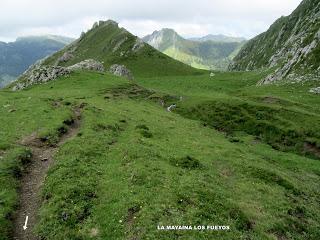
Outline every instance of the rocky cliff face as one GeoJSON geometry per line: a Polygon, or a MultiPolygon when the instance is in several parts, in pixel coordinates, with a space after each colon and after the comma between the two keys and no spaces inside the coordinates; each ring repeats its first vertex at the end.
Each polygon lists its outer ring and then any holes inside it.
{"type": "Polygon", "coordinates": [[[254,70],[262,68],[275,68],[274,72],[264,79],[260,80],[260,84],[265,84],[274,82],[280,80],[285,79],[297,81],[317,78],[320,74],[320,0],[304,0],[292,14],[286,17],[282,17],[275,22],[266,32],[259,35],[248,42],[234,59],[233,63],[229,67],[230,70],[254,70]]]}

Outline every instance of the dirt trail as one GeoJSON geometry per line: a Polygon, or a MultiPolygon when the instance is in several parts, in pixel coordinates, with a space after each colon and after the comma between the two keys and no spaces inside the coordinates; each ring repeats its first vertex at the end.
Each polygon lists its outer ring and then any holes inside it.
{"type": "Polygon", "coordinates": [[[74,120],[70,125],[67,132],[62,135],[57,145],[55,146],[49,146],[45,145],[39,140],[35,134],[32,135],[21,141],[21,144],[30,148],[32,152],[32,160],[26,171],[23,175],[21,181],[19,201],[19,208],[14,217],[13,239],[18,240],[35,240],[40,239],[33,234],[33,228],[37,222],[37,217],[38,211],[41,205],[40,195],[40,191],[48,170],[54,161],[54,157],[60,146],[64,144],[69,139],[73,137],[77,134],[80,127],[80,109],[76,109],[74,112],[74,120]],[[25,223],[26,217],[28,216],[27,230],[22,229],[25,223]]]}

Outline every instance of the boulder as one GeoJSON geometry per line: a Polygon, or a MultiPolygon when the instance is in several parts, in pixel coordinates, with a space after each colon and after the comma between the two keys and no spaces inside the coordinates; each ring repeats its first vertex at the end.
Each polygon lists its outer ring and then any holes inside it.
{"type": "Polygon", "coordinates": [[[71,52],[66,52],[59,58],[58,59],[58,63],[62,62],[66,62],[73,58],[73,54],[69,53],[71,52]]]}
{"type": "Polygon", "coordinates": [[[133,80],[134,78],[130,70],[128,69],[123,65],[122,65],[115,64],[110,67],[109,72],[117,76],[125,77],[126,78],[130,80],[133,80]]]}

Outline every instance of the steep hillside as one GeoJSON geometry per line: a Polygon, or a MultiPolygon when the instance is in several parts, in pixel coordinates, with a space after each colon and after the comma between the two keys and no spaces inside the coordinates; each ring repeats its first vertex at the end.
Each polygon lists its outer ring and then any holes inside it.
{"type": "Polygon", "coordinates": [[[312,79],[320,74],[320,2],[317,0],[304,0],[292,14],[286,17],[282,17],[275,22],[266,32],[259,35],[248,42],[234,59],[234,61],[230,66],[230,70],[252,70],[262,68],[276,68],[275,72],[260,82],[263,83],[268,83],[283,79],[301,79],[301,76],[312,79]]]}
{"type": "Polygon", "coordinates": [[[210,34],[203,37],[197,38],[189,38],[189,40],[196,41],[208,41],[225,42],[241,42],[246,41],[246,39],[242,37],[232,37],[219,34],[220,35],[214,35],[210,34]]]}
{"type": "Polygon", "coordinates": [[[53,55],[44,61],[43,65],[49,65],[70,66],[86,59],[93,59],[102,62],[105,68],[107,69],[113,64],[122,64],[129,68],[133,73],[134,76],[180,75],[190,74],[199,72],[199,71],[166,56],[145,43],[137,37],[133,35],[123,28],[119,28],[118,23],[111,20],[97,22],[87,33],[83,33],[81,37],[77,41],[53,55]]]}
{"type": "Polygon", "coordinates": [[[235,41],[234,42],[222,41],[194,41],[188,40],[183,38],[172,29],[163,29],[160,31],[156,31],[149,35],[143,38],[144,41],[160,51],[166,54],[171,57],[194,67],[203,69],[224,70],[226,69],[231,60],[236,54],[239,50],[243,43],[235,41]]]}
{"type": "Polygon", "coordinates": [[[45,36],[36,36],[24,37],[18,38],[15,42],[5,43],[0,41],[0,87],[2,87],[10,82],[16,78],[22,73],[31,65],[38,60],[50,55],[64,47],[67,44],[71,43],[73,39],[65,37],[50,35],[45,36]]]}

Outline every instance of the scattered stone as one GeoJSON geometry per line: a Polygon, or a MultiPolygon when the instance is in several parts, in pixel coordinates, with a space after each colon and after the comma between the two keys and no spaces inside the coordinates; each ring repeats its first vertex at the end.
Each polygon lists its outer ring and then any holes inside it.
{"type": "Polygon", "coordinates": [[[315,87],[317,88],[312,88],[308,91],[311,93],[318,94],[320,94],[320,87],[315,87]]]}
{"type": "Polygon", "coordinates": [[[130,70],[125,67],[127,66],[115,64],[110,67],[109,72],[117,76],[125,77],[126,78],[130,80],[133,80],[134,78],[130,70]]]}
{"type": "Polygon", "coordinates": [[[99,233],[99,230],[96,228],[92,228],[90,231],[90,237],[93,237],[91,238],[96,237],[97,237],[99,233]]]}
{"type": "Polygon", "coordinates": [[[170,111],[176,108],[176,104],[172,104],[174,105],[169,105],[171,106],[167,107],[167,111],[170,112],[172,112],[170,111]]]}
{"type": "Polygon", "coordinates": [[[214,77],[215,75],[215,74],[211,72],[210,75],[210,77],[214,77]]]}
{"type": "Polygon", "coordinates": [[[7,111],[10,113],[15,112],[17,110],[15,109],[11,109],[7,111]]]}
{"type": "Polygon", "coordinates": [[[69,67],[67,68],[69,71],[84,70],[89,70],[102,72],[104,71],[104,67],[102,63],[98,61],[92,59],[88,59],[86,60],[85,60],[69,67]]]}

